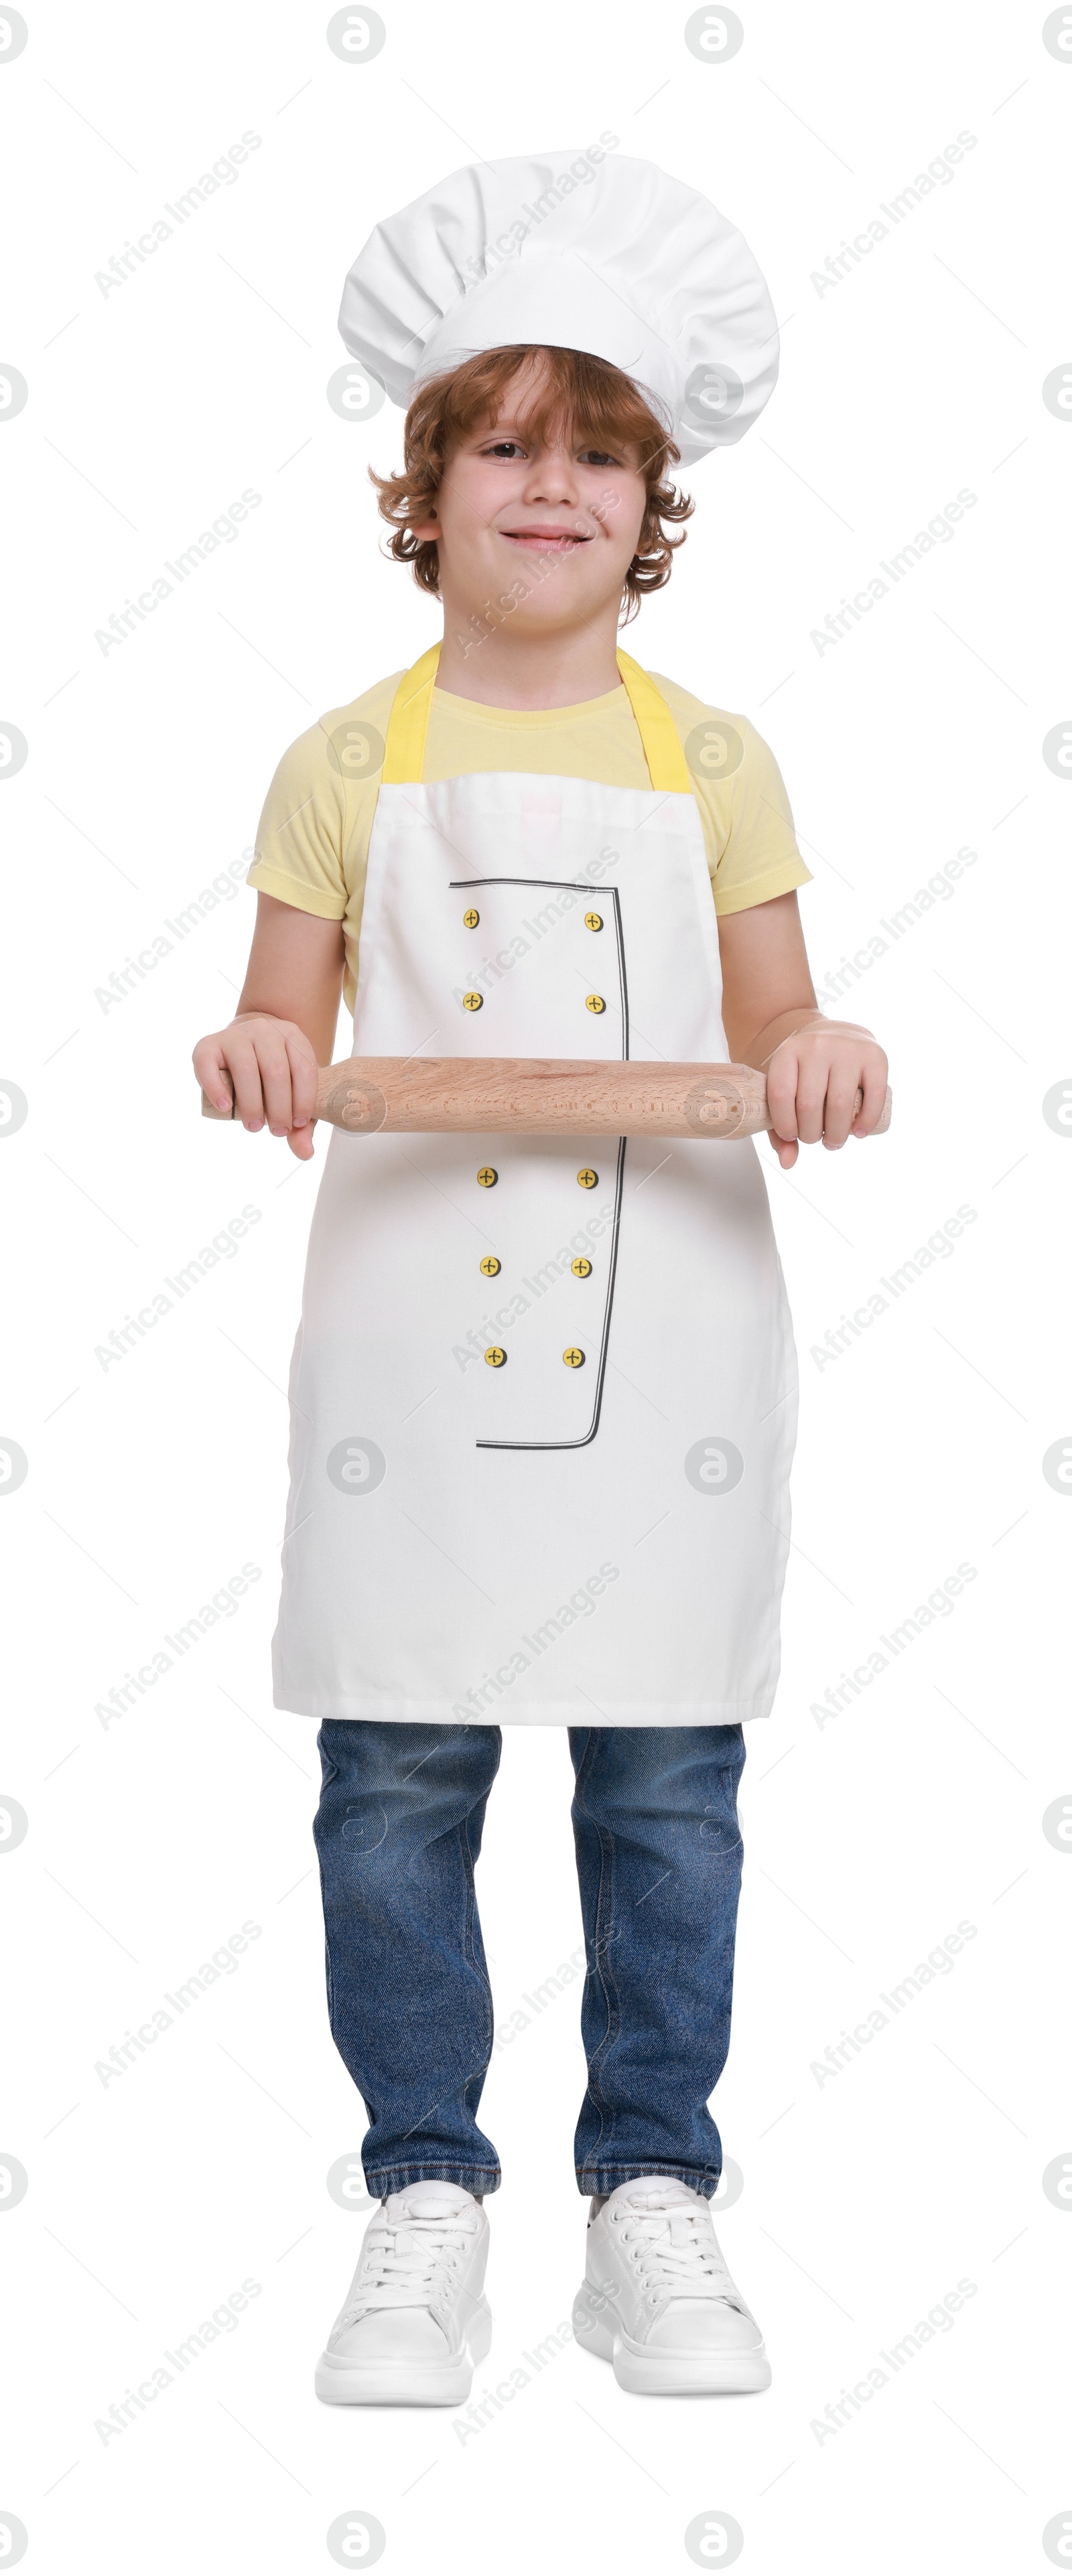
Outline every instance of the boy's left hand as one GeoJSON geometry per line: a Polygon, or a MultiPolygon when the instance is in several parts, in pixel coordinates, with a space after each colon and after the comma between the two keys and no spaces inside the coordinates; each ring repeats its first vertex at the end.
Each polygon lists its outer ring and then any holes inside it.
{"type": "Polygon", "coordinates": [[[766,1065],[768,1103],[774,1122],[769,1141],[783,1169],[790,1169],[798,1157],[799,1143],[822,1143],[831,1150],[840,1150],[849,1136],[866,1137],[873,1131],[884,1105],[888,1074],[887,1055],[868,1031],[854,1024],[825,1020],[794,1032],[777,1044],[766,1065]],[[857,1113],[857,1093],[864,1095],[857,1113]]]}

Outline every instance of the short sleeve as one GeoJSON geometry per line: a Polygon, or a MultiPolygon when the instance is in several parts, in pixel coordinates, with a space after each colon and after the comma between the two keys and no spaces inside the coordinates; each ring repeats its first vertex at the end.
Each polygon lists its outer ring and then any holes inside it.
{"type": "Polygon", "coordinates": [[[788,794],[772,750],[746,717],[707,707],[672,682],[659,680],[686,751],[703,828],[717,914],[728,914],[761,904],[812,880],[798,847],[788,794]],[[708,772],[703,759],[707,731],[717,761],[708,772]],[[690,759],[690,737],[697,748],[690,759]]]}
{"type": "Polygon", "coordinates": [[[713,829],[723,845],[712,873],[716,911],[726,915],[770,900],[811,880],[811,873],[799,852],[788,794],[772,750],[746,718],[735,720],[744,751],[740,764],[723,785],[707,789],[713,829]]]}
{"type": "Polygon", "coordinates": [[[337,763],[332,763],[329,739],[322,725],[317,723],[295,740],[281,758],[268,790],[257,831],[254,858],[245,881],[281,901],[326,919],[343,920],[349,899],[343,859],[347,827],[346,785],[337,763]]]}

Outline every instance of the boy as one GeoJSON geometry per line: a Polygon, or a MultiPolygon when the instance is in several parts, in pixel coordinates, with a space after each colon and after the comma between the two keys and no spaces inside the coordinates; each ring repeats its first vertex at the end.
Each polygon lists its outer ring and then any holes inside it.
{"type": "MultiPolygon", "coordinates": [[[[588,1964],[581,2016],[589,2079],[576,2137],[577,2184],[592,2202],[575,2332],[628,2389],[673,2393],[763,2388],[771,2376],[758,2327],[727,2273],[710,2220],[722,2149],[707,2104],[727,2055],[741,1851],[735,1806],[747,1719],[768,1715],[776,1681],[795,1408],[793,1340],[762,1177],[751,1143],[459,1136],[350,1136],[333,1131],[315,1211],[292,1379],[291,1493],[274,1661],[276,1705],[319,1717],[323,1786],[317,1821],[332,2032],[369,2112],[364,2172],[379,2207],[315,2382],[332,2402],[458,2403],[489,2346],[484,2199],[501,2177],[476,2117],[494,2028],[472,1876],[505,1722],[565,1724],[577,1781],[573,1815],[588,1964]]],[[[667,577],[688,503],[666,471],[742,434],[774,385],[777,336],[766,290],[745,243],[704,200],[649,165],[589,155],[461,172],[375,232],[346,281],[342,336],[407,411],[404,471],[377,480],[393,552],[443,604],[443,645],[314,727],[283,757],[256,842],[257,930],[236,1021],[194,1051],[203,1087],[310,1156],[317,1065],[331,1058],[342,981],[359,1052],[741,1061],[765,1068],[779,1161],[872,1132],[885,1098],[886,1059],[868,1032],[817,1013],[794,892],[806,879],[778,770],[758,736],[617,652],[618,622],[667,577]]]]}

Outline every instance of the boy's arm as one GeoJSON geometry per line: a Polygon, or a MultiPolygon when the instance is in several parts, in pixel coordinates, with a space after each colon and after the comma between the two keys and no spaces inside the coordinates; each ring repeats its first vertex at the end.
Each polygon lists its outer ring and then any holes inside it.
{"type": "Polygon", "coordinates": [[[234,1087],[234,1115],[253,1133],[267,1123],[273,1135],[284,1135],[300,1160],[312,1155],[318,1065],[329,1063],[333,1052],[344,966],[343,926],[258,892],[256,923],[245,981],[234,1020],[223,1030],[201,1039],[193,1052],[194,1071],[213,1106],[230,1115],[230,1095],[223,1074],[229,1071],[234,1087]]]}
{"type": "Polygon", "coordinates": [[[855,1024],[828,1020],[818,1011],[794,891],[718,919],[723,979],[723,1018],[731,1060],[750,1064],[766,1073],[769,1106],[776,1123],[770,1140],[784,1169],[797,1160],[798,1140],[839,1148],[851,1133],[861,1138],[871,1133],[885,1103],[888,1059],[869,1031],[855,1024]],[[858,1091],[864,1094],[858,1116],[853,1113],[858,1091]]]}

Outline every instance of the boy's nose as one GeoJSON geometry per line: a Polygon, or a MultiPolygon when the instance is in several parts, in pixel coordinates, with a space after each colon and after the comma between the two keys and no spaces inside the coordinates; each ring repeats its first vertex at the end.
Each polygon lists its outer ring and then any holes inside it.
{"type": "Polygon", "coordinates": [[[576,505],[578,498],[578,481],[574,460],[565,450],[546,450],[537,457],[525,482],[524,495],[526,502],[533,504],[539,501],[576,505]]]}

